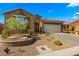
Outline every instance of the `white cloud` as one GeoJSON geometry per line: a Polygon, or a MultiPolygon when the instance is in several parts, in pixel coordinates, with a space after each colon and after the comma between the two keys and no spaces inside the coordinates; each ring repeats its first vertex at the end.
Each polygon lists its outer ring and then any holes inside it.
{"type": "Polygon", "coordinates": [[[79,12],[76,12],[76,14],[79,14],[79,12]]]}
{"type": "Polygon", "coordinates": [[[79,12],[77,12],[72,15],[79,15],[79,12]]]}
{"type": "Polygon", "coordinates": [[[73,16],[74,19],[78,18],[78,16],[73,16]]]}
{"type": "Polygon", "coordinates": [[[70,4],[66,6],[68,7],[74,7],[79,6],[79,3],[70,3],[70,4]]]}
{"type": "Polygon", "coordinates": [[[49,10],[48,13],[54,12],[53,11],[53,10],[49,10]]]}

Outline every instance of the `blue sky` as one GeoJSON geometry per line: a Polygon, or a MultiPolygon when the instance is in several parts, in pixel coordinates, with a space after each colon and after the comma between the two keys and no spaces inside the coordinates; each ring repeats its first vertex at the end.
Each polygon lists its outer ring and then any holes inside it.
{"type": "Polygon", "coordinates": [[[4,22],[4,15],[2,13],[6,11],[13,10],[18,8],[22,8],[27,11],[33,14],[38,14],[42,16],[42,18],[50,18],[60,20],[70,22],[68,21],[79,20],[79,4],[77,3],[0,3],[0,22],[4,22]]]}

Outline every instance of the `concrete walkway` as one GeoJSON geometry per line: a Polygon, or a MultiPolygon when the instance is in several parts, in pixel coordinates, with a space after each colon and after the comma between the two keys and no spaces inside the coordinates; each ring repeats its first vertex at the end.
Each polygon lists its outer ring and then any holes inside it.
{"type": "Polygon", "coordinates": [[[38,55],[41,56],[73,56],[79,54],[79,46],[77,46],[75,47],[69,48],[61,50],[55,51],[50,53],[38,55]]]}

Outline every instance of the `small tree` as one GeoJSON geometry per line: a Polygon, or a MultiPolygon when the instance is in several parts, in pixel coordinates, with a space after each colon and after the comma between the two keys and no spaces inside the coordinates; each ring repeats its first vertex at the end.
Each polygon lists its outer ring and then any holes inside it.
{"type": "Polygon", "coordinates": [[[8,29],[4,29],[3,31],[2,29],[2,36],[1,34],[2,38],[7,39],[9,35],[9,33],[8,29]]]}
{"type": "Polygon", "coordinates": [[[8,29],[11,30],[17,30],[19,25],[18,19],[16,18],[11,18],[7,20],[7,24],[6,24],[8,29]]]}
{"type": "Polygon", "coordinates": [[[25,23],[26,21],[24,23],[20,23],[18,18],[11,18],[7,20],[7,28],[11,30],[22,30],[26,29],[26,27],[25,23]]]}

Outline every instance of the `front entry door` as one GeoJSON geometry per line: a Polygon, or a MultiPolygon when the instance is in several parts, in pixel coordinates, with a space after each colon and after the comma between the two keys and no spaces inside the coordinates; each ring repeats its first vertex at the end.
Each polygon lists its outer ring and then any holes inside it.
{"type": "Polygon", "coordinates": [[[37,23],[35,23],[35,32],[39,32],[39,24],[37,23]]]}

